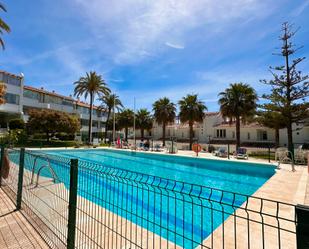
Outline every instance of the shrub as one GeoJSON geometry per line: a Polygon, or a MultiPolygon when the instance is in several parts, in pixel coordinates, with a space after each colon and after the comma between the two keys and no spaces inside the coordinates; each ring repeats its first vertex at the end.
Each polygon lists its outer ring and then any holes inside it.
{"type": "Polygon", "coordinates": [[[26,144],[27,140],[27,135],[25,131],[26,130],[19,130],[15,129],[17,130],[13,130],[8,133],[7,133],[3,136],[0,137],[0,145],[3,146],[18,146],[26,144]]]}
{"type": "Polygon", "coordinates": [[[21,119],[11,119],[9,122],[9,126],[10,130],[23,129],[25,128],[25,124],[23,120],[21,119]]]}
{"type": "Polygon", "coordinates": [[[79,145],[79,143],[75,141],[66,141],[56,140],[52,140],[48,142],[46,140],[36,139],[30,139],[26,145],[28,147],[75,147],[79,145]]]}

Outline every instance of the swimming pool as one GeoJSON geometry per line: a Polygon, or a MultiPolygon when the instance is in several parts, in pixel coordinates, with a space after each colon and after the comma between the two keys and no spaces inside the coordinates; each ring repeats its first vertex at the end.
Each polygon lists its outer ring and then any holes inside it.
{"type": "MultiPolygon", "coordinates": [[[[79,195],[151,231],[185,248],[194,248],[200,243],[228,218],[230,214],[247,199],[243,196],[221,191],[217,189],[239,193],[250,196],[270,178],[275,172],[275,167],[267,165],[247,163],[184,157],[126,151],[104,149],[88,150],[76,150],[51,150],[42,152],[53,157],[77,158],[81,161],[95,163],[105,168],[117,169],[120,177],[127,176],[126,172],[130,172],[130,178],[135,178],[129,185],[127,181],[115,181],[113,174],[109,177],[99,177],[90,171],[80,170],[79,177],[79,195]],[[198,197],[204,197],[207,201],[202,200],[198,197]],[[204,185],[208,188],[200,188],[204,185]]],[[[61,181],[69,188],[68,176],[70,170],[51,160],[52,165],[61,181]]],[[[48,176],[50,172],[44,171],[43,175],[48,176]]]]}

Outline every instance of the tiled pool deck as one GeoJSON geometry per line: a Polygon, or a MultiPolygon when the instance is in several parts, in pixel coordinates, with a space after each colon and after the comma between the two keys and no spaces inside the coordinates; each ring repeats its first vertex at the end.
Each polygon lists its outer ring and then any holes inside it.
{"type": "Polygon", "coordinates": [[[21,213],[15,211],[15,206],[14,204],[3,191],[4,190],[0,189],[0,248],[3,249],[7,248],[12,249],[45,249],[49,248],[33,227],[32,227],[21,213]]]}
{"type": "MultiPolygon", "coordinates": [[[[174,245],[146,230],[133,224],[129,221],[115,215],[106,215],[108,211],[91,203],[95,208],[96,219],[102,220],[106,224],[114,224],[112,231],[106,231],[102,226],[95,230],[95,240],[104,248],[111,248],[112,242],[117,244],[117,248],[135,248],[128,240],[118,235],[126,231],[123,237],[130,238],[138,238],[135,242],[145,248],[156,248],[156,241],[158,241],[157,245],[169,244],[169,248],[175,248],[174,245]],[[112,223],[104,217],[109,217],[109,219],[114,219],[112,223]],[[139,235],[132,234],[134,231],[139,235]]],[[[258,190],[254,195],[259,197],[266,198],[293,204],[309,204],[309,180],[307,167],[303,166],[296,166],[296,172],[291,172],[291,165],[282,165],[281,169],[258,190]]],[[[20,213],[17,212],[9,213],[14,210],[14,206],[0,188],[0,248],[48,248],[39,235],[34,230],[20,213]]],[[[225,221],[225,248],[235,248],[233,229],[227,229],[231,226],[235,226],[231,217],[225,221]]],[[[237,221],[238,232],[237,239],[237,248],[247,248],[247,243],[246,238],[241,236],[242,229],[245,225],[241,219],[237,221]]],[[[212,246],[215,248],[221,248],[221,236],[222,228],[221,226],[214,231],[213,236],[216,242],[212,246]]],[[[290,235],[286,235],[283,241],[285,248],[291,249],[295,248],[295,237],[291,237],[290,235]]],[[[77,223],[80,229],[81,233],[87,233],[87,227],[84,221],[86,217],[79,216],[77,223]]],[[[260,236],[259,227],[253,224],[249,227],[252,234],[251,240],[260,236]]],[[[273,238],[270,232],[267,240],[268,248],[275,248],[277,242],[273,238]]],[[[44,199],[50,198],[44,189],[36,188],[36,195],[40,195],[44,199]]],[[[199,157],[214,159],[219,159],[207,153],[201,153],[199,157]]],[[[176,155],[194,156],[194,153],[187,151],[181,151],[176,155]]],[[[59,203],[58,210],[62,210],[65,214],[67,210],[64,203],[59,203]]],[[[250,158],[249,161],[263,163],[267,163],[267,160],[253,159],[250,158]]],[[[91,241],[85,241],[86,244],[80,246],[84,247],[91,248],[91,241]]],[[[210,237],[203,242],[204,245],[211,246],[210,237]]],[[[77,201],[88,201],[79,197],[77,201]]],[[[53,214],[46,214],[49,218],[53,214]]],[[[152,154],[158,152],[148,152],[152,154]]],[[[51,184],[49,188],[54,188],[51,184]]],[[[240,211],[238,215],[242,215],[240,211]]]]}

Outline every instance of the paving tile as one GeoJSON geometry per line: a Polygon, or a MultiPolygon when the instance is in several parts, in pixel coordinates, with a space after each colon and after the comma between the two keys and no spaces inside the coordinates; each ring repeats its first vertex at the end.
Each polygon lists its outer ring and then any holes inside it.
{"type": "Polygon", "coordinates": [[[0,187],[0,248],[3,249],[45,249],[49,248],[40,236],[35,230],[28,222],[22,214],[18,212],[14,212],[15,208],[14,204],[12,202],[0,187]]]}

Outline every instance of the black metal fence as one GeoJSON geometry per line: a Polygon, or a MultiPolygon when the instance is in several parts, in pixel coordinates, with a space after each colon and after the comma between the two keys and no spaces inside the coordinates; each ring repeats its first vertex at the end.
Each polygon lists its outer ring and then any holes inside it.
{"type": "MultiPolygon", "coordinates": [[[[300,221],[296,219],[297,206],[289,204],[221,190],[143,174],[91,162],[44,154],[37,152],[11,149],[6,152],[10,162],[10,172],[6,178],[2,179],[1,188],[18,204],[21,199],[21,211],[39,233],[52,248],[273,248],[297,248],[296,229],[300,221]]],[[[1,173],[5,167],[4,158],[6,153],[1,153],[1,173]]],[[[298,235],[298,240],[305,233],[301,231],[298,235]]],[[[306,232],[306,224],[302,224],[301,228],[306,232]]]]}

